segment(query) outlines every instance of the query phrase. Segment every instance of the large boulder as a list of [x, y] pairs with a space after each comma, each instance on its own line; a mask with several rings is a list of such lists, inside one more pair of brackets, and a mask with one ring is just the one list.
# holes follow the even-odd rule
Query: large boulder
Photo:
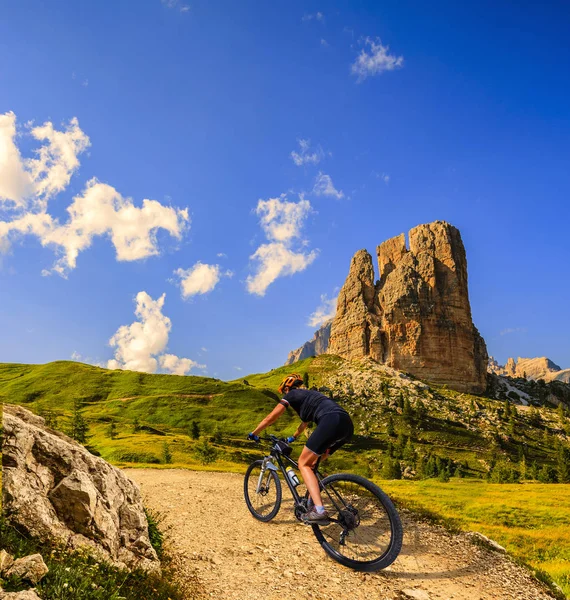
[[32, 536], [64, 544], [73, 548], [88, 547], [99, 557], [119, 567], [159, 570], [160, 564], [157, 555], [150, 543], [147, 523], [139, 488], [119, 470], [98, 457], [64, 434], [46, 426], [44, 419], [19, 406], [5, 404], [3, 411], [3, 515], [12, 523]]

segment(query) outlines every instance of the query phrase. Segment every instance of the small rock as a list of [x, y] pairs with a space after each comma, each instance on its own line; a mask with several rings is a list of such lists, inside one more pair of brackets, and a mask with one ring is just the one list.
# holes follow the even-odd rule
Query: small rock
[[14, 561], [13, 557], [5, 550], [3, 548], [0, 552], [0, 573], [3, 574], [13, 565]]
[[0, 600], [41, 600], [39, 596], [36, 593], [34, 589], [24, 591], [16, 592], [8, 592], [8, 593], [0, 591]]
[[404, 598], [416, 600], [430, 600], [430, 596], [425, 590], [417, 589], [404, 589], [400, 592], [403, 594]]
[[478, 532], [470, 532], [466, 535], [476, 544], [482, 545], [494, 551], [501, 553], [506, 553], [506, 549], [499, 544], [495, 541], [489, 538]]
[[40, 554], [34, 554], [16, 560], [10, 568], [6, 572], [6, 576], [14, 576], [28, 581], [35, 585], [49, 572], [49, 570]]

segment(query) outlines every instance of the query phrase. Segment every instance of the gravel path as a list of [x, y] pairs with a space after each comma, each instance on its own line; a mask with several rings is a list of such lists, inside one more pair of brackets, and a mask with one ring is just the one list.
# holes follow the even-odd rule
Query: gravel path
[[294, 597], [321, 600], [397, 600], [410, 598], [420, 600], [545, 600], [551, 597], [537, 581], [503, 555], [471, 544], [464, 535], [452, 535], [439, 528], [416, 520], [408, 513], [402, 514], [405, 532], [403, 551], [396, 562], [386, 570], [373, 574], [357, 573], [334, 562], [320, 548], [310, 528], [297, 522], [292, 512], [292, 503], [285, 488], [284, 501], [280, 512], [271, 523], [261, 523], [250, 515], [243, 499], [243, 475], [179, 470], [127, 469], [126, 474], [140, 485], [147, 505], [164, 515], [164, 525], [169, 528], [171, 550], [176, 555], [182, 577], [197, 578], [203, 591], [202, 597], [220, 600], [281, 600]]

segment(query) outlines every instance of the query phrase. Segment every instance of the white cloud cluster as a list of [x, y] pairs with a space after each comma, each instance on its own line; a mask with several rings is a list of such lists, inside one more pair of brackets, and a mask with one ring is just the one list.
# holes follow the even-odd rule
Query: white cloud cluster
[[330, 176], [319, 171], [313, 188], [313, 192], [318, 196], [328, 196], [333, 197], [339, 200], [344, 198], [344, 194], [342, 190], [337, 190], [334, 185]]
[[288, 202], [285, 194], [279, 198], [273, 198], [265, 201], [260, 199], [256, 208], [256, 213], [260, 218], [260, 224], [265, 233], [268, 243], [262, 244], [250, 258], [257, 263], [255, 274], [248, 276], [246, 283], [249, 293], [263, 296], [269, 286], [279, 277], [296, 273], [306, 269], [315, 259], [318, 252], [314, 250], [310, 252], [294, 250], [295, 242], [302, 246], [307, 244], [300, 239], [304, 222], [311, 210], [311, 204], [301, 196], [299, 202]]
[[310, 140], [306, 139], [298, 139], [298, 143], [300, 147], [300, 151], [298, 152], [294, 150], [290, 154], [293, 161], [297, 166], [302, 166], [308, 164], [318, 164], [323, 159], [324, 155], [322, 148], [318, 145], [311, 153], [310, 146]]
[[369, 49], [363, 48], [357, 58], [351, 67], [351, 73], [357, 77], [359, 83], [368, 77], [380, 74], [387, 71], [392, 71], [403, 67], [404, 60], [403, 56], [397, 56], [389, 54], [389, 47], [382, 44], [379, 38], [375, 40], [368, 37], [364, 39], [364, 43]]
[[0, 221], [0, 250], [6, 252], [14, 239], [24, 235], [32, 235], [38, 238], [42, 246], [54, 248], [59, 257], [51, 270], [65, 277], [75, 266], [78, 254], [90, 246], [95, 236], [109, 236], [116, 250], [117, 261], [133, 261], [159, 254], [155, 233], [162, 228], [179, 240], [189, 221], [188, 211], [165, 206], [154, 200], [145, 199], [141, 208], [136, 207], [130, 198], [125, 198], [112, 186], [101, 183], [95, 178], [88, 181], [82, 193], [74, 197], [73, 202], [67, 207], [68, 219], [64, 224], [48, 213], [48, 201], [67, 187], [73, 174], [79, 167], [78, 155], [88, 147], [89, 139], [81, 130], [76, 119], [72, 119], [64, 131], [57, 131], [50, 122], [31, 130], [32, 137], [43, 143], [34, 159], [23, 159], [15, 143], [16, 122], [14, 113], [0, 114], [0, 210], [10, 218]]
[[17, 210], [27, 208], [39, 210], [46, 207], [48, 200], [66, 188], [73, 174], [79, 166], [78, 155], [86, 150], [91, 141], [80, 128], [76, 117], [71, 120], [64, 131], [55, 130], [51, 121], [30, 130], [31, 136], [43, 144], [37, 152], [37, 158], [23, 159], [16, 144], [17, 131], [16, 126], [16, 115], [11, 111], [0, 116], [0, 208], [7, 210]]
[[222, 273], [219, 265], [215, 265], [205, 264], [198, 261], [195, 265], [188, 269], [179, 268], [173, 273], [179, 277], [179, 283], [182, 297], [186, 299], [199, 294], [206, 294], [214, 289], [222, 276], [230, 277], [234, 274], [230, 271]]
[[136, 295], [136, 307], [135, 314], [139, 320], [129, 325], [124, 325], [119, 328], [109, 341], [109, 345], [116, 348], [114, 358], [107, 363], [108, 369], [120, 369], [155, 373], [159, 367], [167, 372], [184, 375], [194, 368], [203, 369], [206, 365], [201, 365], [192, 360], [165, 353], [171, 329], [171, 320], [162, 313], [165, 300], [165, 293], [154, 301], [147, 292], [141, 291]]
[[325, 293], [320, 296], [321, 303], [317, 308], [310, 316], [307, 324], [312, 327], [319, 327], [334, 317], [336, 313], [336, 311], [338, 296], [329, 299]]

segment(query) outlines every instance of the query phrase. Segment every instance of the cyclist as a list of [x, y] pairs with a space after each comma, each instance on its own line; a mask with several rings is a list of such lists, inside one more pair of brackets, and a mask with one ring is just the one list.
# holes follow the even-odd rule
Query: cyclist
[[335, 402], [317, 391], [304, 388], [302, 379], [298, 374], [294, 373], [284, 378], [278, 390], [283, 396], [273, 411], [265, 417], [248, 436], [249, 440], [259, 441], [258, 434], [274, 422], [291, 406], [298, 414], [302, 421], [292, 437], [287, 438], [287, 442], [292, 442], [305, 430], [310, 422], [314, 422], [317, 426], [310, 436], [298, 460], [299, 469], [310, 495], [313, 504], [303, 516], [303, 521], [308, 524], [314, 523], [323, 525], [329, 522], [329, 516], [324, 508], [317, 478], [313, 470], [319, 457], [326, 458], [337, 450], [349, 440], [354, 430], [352, 421], [348, 413]]

